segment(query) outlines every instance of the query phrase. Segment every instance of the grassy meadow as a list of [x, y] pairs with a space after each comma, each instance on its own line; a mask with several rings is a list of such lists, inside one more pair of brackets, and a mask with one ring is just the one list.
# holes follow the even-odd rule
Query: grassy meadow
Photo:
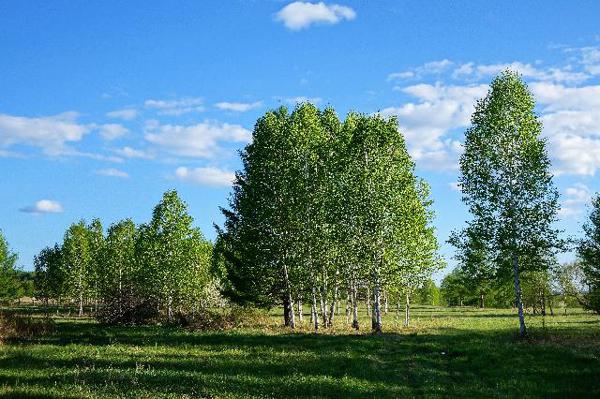
[[291, 397], [347, 398], [352, 397], [395, 398], [413, 397], [494, 398], [600, 397], [600, 317], [581, 310], [558, 310], [555, 316], [531, 316], [527, 318], [531, 336], [525, 341], [516, 339], [518, 320], [512, 310], [426, 307], [414, 307], [411, 327], [402, 327], [402, 319], [391, 312], [384, 317], [384, 335], [374, 336], [368, 333], [368, 316], [362, 313], [363, 331], [357, 333], [344, 325], [345, 317], [338, 318], [333, 330], [313, 334], [306, 316], [303, 327], [292, 333], [281, 326], [281, 316], [276, 310], [264, 316], [252, 327], [240, 326], [226, 331], [194, 332], [179, 328], [154, 326], [136, 327], [105, 327], [88, 318], [55, 317], [55, 332], [38, 338], [9, 341], [0, 346], [0, 397], [25, 398], [246, 398]]

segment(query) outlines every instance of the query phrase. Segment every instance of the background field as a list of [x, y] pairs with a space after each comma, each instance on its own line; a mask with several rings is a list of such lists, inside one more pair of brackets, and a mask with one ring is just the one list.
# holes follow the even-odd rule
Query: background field
[[[10, 342], [0, 347], [0, 396], [22, 398], [101, 398], [202, 397], [225, 398], [276, 397], [488, 397], [600, 397], [600, 317], [580, 310], [560, 311], [556, 316], [529, 316], [530, 339], [522, 342], [515, 337], [518, 323], [513, 311], [492, 309], [415, 307], [412, 327], [403, 329], [400, 318], [391, 313], [384, 317], [384, 335], [376, 336], [347, 329], [339, 318], [333, 331], [312, 334], [306, 317], [302, 331], [291, 333], [280, 326], [281, 317], [276, 310], [261, 319], [258, 327], [248, 328], [241, 326], [225, 332], [190, 332], [179, 328], [157, 327], [104, 327], [90, 319], [56, 318], [56, 331], [50, 335], [27, 341]], [[363, 324], [367, 327], [367, 314], [361, 314]]]

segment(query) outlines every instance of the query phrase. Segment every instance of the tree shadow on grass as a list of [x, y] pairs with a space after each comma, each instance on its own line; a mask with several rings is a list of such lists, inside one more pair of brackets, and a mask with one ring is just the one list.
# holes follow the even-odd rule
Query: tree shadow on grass
[[549, 349], [543, 346], [515, 340], [513, 334], [505, 331], [467, 331], [450, 328], [438, 328], [435, 334], [404, 334], [388, 333], [377, 336], [352, 334], [322, 335], [299, 333], [277, 335], [234, 331], [230, 332], [191, 333], [180, 329], [155, 327], [103, 327], [94, 323], [58, 323], [58, 332], [32, 345], [23, 342], [6, 350], [0, 360], [0, 387], [15, 387], [9, 397], [38, 397], [26, 391], [52, 386], [67, 394], [74, 392], [73, 387], [84, 386], [98, 397], [123, 396], [160, 396], [223, 397], [427, 397], [600, 396], [600, 365], [598, 357], [564, 348]]

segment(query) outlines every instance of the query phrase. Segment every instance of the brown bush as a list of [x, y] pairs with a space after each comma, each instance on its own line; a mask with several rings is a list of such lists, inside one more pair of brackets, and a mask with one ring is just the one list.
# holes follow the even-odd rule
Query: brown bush
[[197, 331], [216, 330], [223, 330], [235, 328], [250, 327], [254, 327], [267, 324], [269, 319], [266, 311], [258, 309], [241, 307], [232, 307], [230, 308], [206, 308], [197, 313], [192, 317], [184, 318], [180, 316], [180, 324], [191, 330]]
[[0, 313], [0, 343], [4, 343], [10, 340], [30, 340], [34, 338], [48, 334], [54, 331], [54, 323], [52, 319], [48, 318], [35, 318], [31, 316], [10, 312]]

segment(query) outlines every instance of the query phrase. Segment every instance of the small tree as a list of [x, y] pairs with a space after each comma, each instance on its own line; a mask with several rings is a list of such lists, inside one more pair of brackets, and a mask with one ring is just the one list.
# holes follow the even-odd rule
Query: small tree
[[84, 301], [89, 297], [93, 274], [91, 269], [92, 261], [92, 254], [90, 248], [90, 237], [89, 230], [83, 220], [78, 223], [71, 225], [65, 234], [62, 250], [62, 259], [66, 277], [66, 284], [68, 295], [78, 303], [78, 315], [83, 317], [84, 305]]
[[140, 226], [140, 235], [137, 241], [136, 252], [141, 263], [139, 272], [140, 282], [149, 298], [153, 298], [158, 302], [159, 307], [166, 310], [168, 322], [173, 322], [175, 309], [191, 308], [196, 305], [198, 298], [192, 294], [201, 290], [207, 282], [210, 263], [210, 245], [204, 238], [198, 228], [192, 226], [193, 218], [188, 214], [187, 205], [179, 197], [175, 189], [164, 193], [162, 199], [154, 209], [152, 219], [149, 224]]

